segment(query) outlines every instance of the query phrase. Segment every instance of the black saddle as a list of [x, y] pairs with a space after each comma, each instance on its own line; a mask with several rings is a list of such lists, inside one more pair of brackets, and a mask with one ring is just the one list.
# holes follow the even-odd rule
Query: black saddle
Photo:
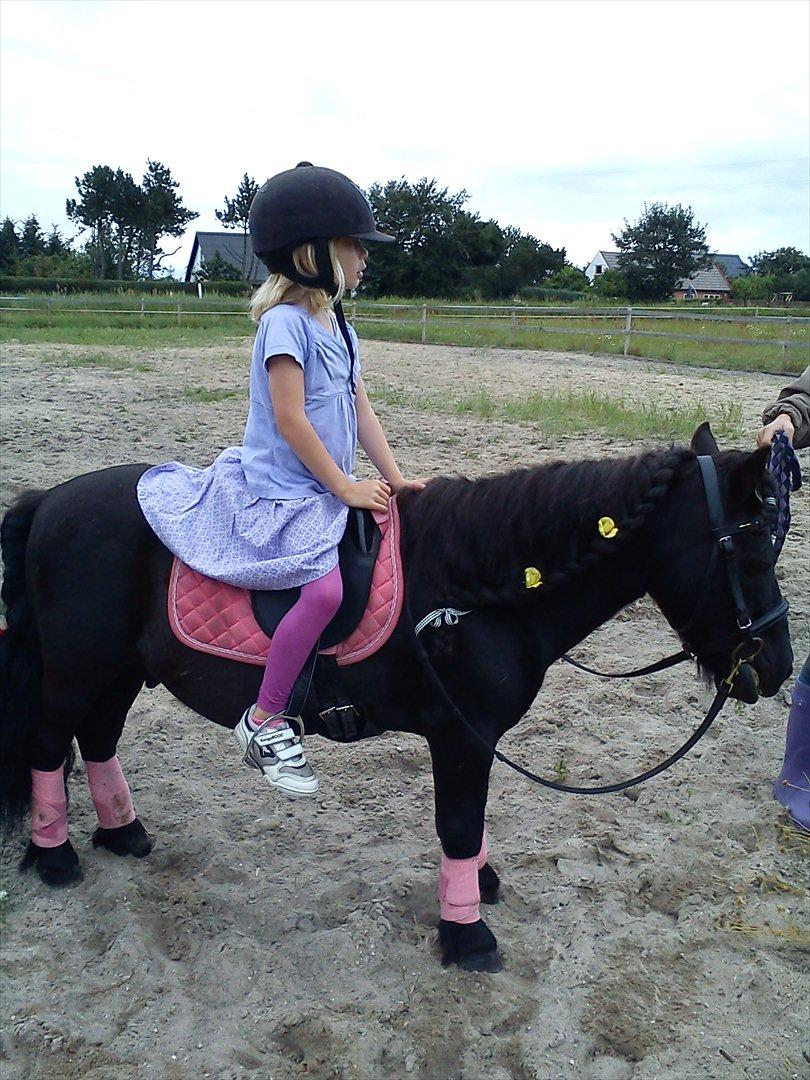
[[[331, 648], [347, 638], [358, 625], [366, 609], [370, 592], [372, 576], [381, 541], [380, 530], [370, 511], [350, 507], [345, 533], [338, 547], [339, 561], [343, 586], [343, 598], [340, 608], [321, 636], [318, 648]], [[300, 587], [281, 590], [252, 592], [253, 613], [259, 625], [268, 637], [272, 636], [281, 620], [297, 601], [300, 595]]]

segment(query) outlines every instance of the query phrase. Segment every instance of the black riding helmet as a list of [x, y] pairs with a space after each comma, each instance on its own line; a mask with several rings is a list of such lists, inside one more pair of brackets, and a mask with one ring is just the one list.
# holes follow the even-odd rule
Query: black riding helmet
[[[281, 273], [294, 282], [312, 288], [322, 288], [333, 298], [337, 291], [334, 269], [329, 249], [329, 239], [348, 236], [366, 242], [375, 241], [390, 242], [396, 239], [377, 230], [369, 203], [360, 189], [345, 175], [330, 169], [314, 166], [309, 162], [300, 162], [296, 167], [268, 179], [254, 197], [249, 214], [249, 227], [253, 251], [271, 273]], [[300, 244], [313, 242], [317, 275], [313, 277], [299, 273], [293, 262], [293, 252]], [[334, 304], [335, 315], [349, 354], [351, 387], [356, 391], [355, 352], [340, 301]]]
[[[371, 207], [362, 191], [345, 175], [330, 169], [302, 162], [295, 167], [268, 179], [254, 197], [249, 214], [250, 235], [254, 253], [272, 273], [280, 272], [299, 284], [324, 289], [331, 295], [335, 294], [334, 271], [328, 249], [328, 240], [337, 237], [351, 237], [365, 242], [392, 242], [395, 238], [377, 230]], [[314, 278], [299, 274], [292, 261], [292, 253], [300, 244], [314, 242], [318, 276]]]

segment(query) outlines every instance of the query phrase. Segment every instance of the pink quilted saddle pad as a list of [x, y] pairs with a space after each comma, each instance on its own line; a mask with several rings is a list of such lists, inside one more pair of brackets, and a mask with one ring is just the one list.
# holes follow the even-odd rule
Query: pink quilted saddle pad
[[[224, 658], [257, 665], [265, 663], [270, 640], [260, 628], [253, 615], [250, 591], [206, 578], [175, 558], [170, 577], [168, 593], [168, 614], [170, 625], [177, 638], [188, 647]], [[349, 665], [367, 658], [380, 648], [390, 637], [401, 613], [404, 589], [399, 540], [399, 516], [395, 498], [391, 498], [387, 514], [373, 512], [381, 533], [381, 544], [373, 572], [369, 601], [361, 621], [349, 637], [334, 648], [323, 651], [335, 654], [338, 665]]]

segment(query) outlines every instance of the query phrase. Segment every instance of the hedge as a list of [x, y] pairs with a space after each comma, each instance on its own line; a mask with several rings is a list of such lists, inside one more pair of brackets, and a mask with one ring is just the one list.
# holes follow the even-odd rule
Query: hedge
[[[196, 282], [180, 282], [166, 279], [122, 281], [112, 280], [20, 277], [0, 274], [0, 293], [6, 294], [27, 293], [132, 293], [197, 295], [198, 287]], [[215, 293], [223, 295], [249, 296], [254, 287], [248, 282], [221, 281], [217, 282], [206, 282], [203, 287], [205, 294]]]
[[528, 301], [535, 300], [575, 301], [588, 298], [592, 295], [584, 291], [562, 288], [535, 286], [529, 286], [520, 289], [518, 295], [520, 299]]

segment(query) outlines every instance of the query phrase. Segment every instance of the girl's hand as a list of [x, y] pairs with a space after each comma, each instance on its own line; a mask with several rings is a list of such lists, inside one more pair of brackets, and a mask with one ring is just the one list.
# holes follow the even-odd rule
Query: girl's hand
[[384, 480], [361, 480], [356, 482], [350, 482], [339, 496], [344, 503], [351, 507], [385, 512], [388, 507], [388, 502], [391, 495], [391, 488]]
[[420, 491], [424, 489], [428, 481], [423, 479], [418, 479], [409, 481], [404, 478], [397, 483], [391, 483], [391, 488], [394, 494], [398, 495], [407, 490]]
[[795, 432], [794, 426], [790, 417], [785, 413], [780, 413], [772, 422], [760, 429], [757, 435], [757, 444], [758, 448], [770, 446], [775, 435], [780, 431], [784, 431], [792, 445]]

